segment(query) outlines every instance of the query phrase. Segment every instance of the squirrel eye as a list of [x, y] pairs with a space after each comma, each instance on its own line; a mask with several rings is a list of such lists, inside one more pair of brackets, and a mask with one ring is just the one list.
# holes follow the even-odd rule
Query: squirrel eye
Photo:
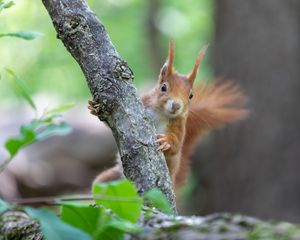
[[193, 97], [193, 93], [191, 92], [189, 96], [189, 99], [192, 99]]
[[162, 84], [161, 88], [161, 92], [166, 92], [167, 90], [167, 86], [164, 82], [164, 84]]

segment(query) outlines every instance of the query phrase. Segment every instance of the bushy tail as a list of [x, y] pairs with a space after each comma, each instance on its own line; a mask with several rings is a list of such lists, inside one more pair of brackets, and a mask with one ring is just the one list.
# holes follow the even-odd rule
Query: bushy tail
[[221, 127], [227, 124], [243, 119], [248, 115], [248, 111], [243, 107], [246, 99], [238, 86], [231, 82], [204, 84], [194, 89], [194, 96], [191, 103], [186, 125], [186, 133], [182, 149], [182, 155], [179, 169], [179, 172], [176, 177], [176, 187], [180, 187], [185, 183], [190, 171], [190, 164], [189, 159], [200, 136], [208, 130]]
[[116, 156], [116, 165], [104, 171], [103, 171], [95, 178], [94, 183], [101, 183], [108, 182], [125, 178], [123, 171], [123, 169], [120, 155], [118, 153]]

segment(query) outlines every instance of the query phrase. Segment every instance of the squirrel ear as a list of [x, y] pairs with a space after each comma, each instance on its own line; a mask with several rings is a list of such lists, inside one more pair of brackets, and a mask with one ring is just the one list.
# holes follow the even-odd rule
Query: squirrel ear
[[169, 49], [168, 56], [167, 60], [163, 66], [160, 72], [160, 76], [162, 77], [171, 75], [173, 72], [173, 67], [175, 51], [174, 48], [174, 43], [172, 39], [170, 39], [169, 44]]
[[207, 45], [201, 49], [197, 57], [192, 71], [187, 76], [188, 80], [193, 84], [194, 81], [197, 75], [198, 70], [199, 66], [203, 59], [205, 55], [206, 51], [208, 47], [208, 45]]

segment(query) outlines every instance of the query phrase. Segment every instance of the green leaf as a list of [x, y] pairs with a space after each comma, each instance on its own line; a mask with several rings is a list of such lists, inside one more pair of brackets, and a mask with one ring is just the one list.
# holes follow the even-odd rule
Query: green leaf
[[0, 37], [16, 37], [21, 38], [25, 40], [32, 40], [38, 37], [42, 36], [42, 34], [37, 32], [32, 32], [18, 31], [20, 32], [4, 33], [0, 33]]
[[58, 115], [56, 114], [61, 114], [61, 113], [66, 111], [74, 107], [75, 104], [73, 103], [64, 103], [66, 104], [62, 104], [57, 107], [50, 110], [45, 113], [46, 117], [52, 117]]
[[5, 146], [9, 153], [10, 153], [11, 157], [14, 157], [20, 149], [36, 141], [36, 136], [34, 132], [34, 129], [29, 128], [26, 126], [21, 126], [20, 129], [20, 135], [17, 137], [11, 138], [6, 141]]
[[91, 237], [82, 231], [64, 222], [59, 218], [53, 212], [48, 209], [44, 208], [39, 209], [29, 208], [24, 208], [27, 213], [27, 214], [34, 218], [38, 220], [41, 226], [41, 229], [43, 234], [47, 240], [73, 240], [77, 239], [84, 240], [91, 240]]
[[164, 194], [159, 190], [154, 188], [148, 191], [144, 194], [144, 200], [146, 201], [152, 206], [158, 209], [167, 214], [173, 214], [173, 212]]
[[9, 209], [9, 205], [0, 198], [0, 215], [4, 212]]
[[0, 12], [4, 9], [6, 9], [11, 7], [16, 4], [12, 1], [7, 1], [3, 2], [3, 1], [4, 0], [0, 1]]
[[99, 216], [97, 224], [97, 228], [95, 229], [94, 238], [94, 239], [99, 240], [106, 239], [110, 240], [109, 239], [123, 240], [124, 233], [122, 231], [111, 229], [109, 226], [110, 220], [111, 222], [113, 218], [112, 214], [107, 211], [104, 207], [100, 206], [99, 207], [100, 214]]
[[136, 233], [140, 232], [144, 229], [143, 228], [138, 226], [137, 225], [130, 222], [122, 219], [118, 219], [114, 218], [110, 215], [103, 209], [97, 225], [98, 227], [96, 233], [93, 238], [101, 240], [103, 239], [122, 240], [124, 239], [124, 233]]
[[25, 99], [34, 110], [36, 110], [36, 106], [29, 93], [29, 91], [26, 85], [21, 78], [20, 78], [10, 69], [6, 69], [6, 72], [11, 76], [14, 81], [15, 90]]
[[124, 238], [124, 231], [117, 229], [111, 226], [110, 225], [114, 218], [111, 213], [108, 212], [104, 207], [100, 206], [100, 213], [98, 221], [96, 230], [94, 234], [94, 239], [97, 240], [104, 240], [102, 239], [111, 240], [123, 240]]
[[19, 150], [37, 141], [43, 140], [51, 136], [56, 135], [65, 135], [71, 132], [72, 128], [66, 123], [62, 122], [57, 124], [46, 121], [43, 119], [34, 119], [28, 124], [20, 126], [20, 135], [16, 137], [10, 138], [6, 141], [5, 146], [11, 157], [13, 157], [17, 154]]
[[121, 219], [114, 219], [108, 224], [109, 226], [109, 227], [120, 230], [124, 232], [131, 233], [137, 233], [142, 231], [143, 229], [143, 228], [137, 225], [125, 220]]
[[47, 138], [51, 136], [58, 135], [64, 135], [69, 134], [72, 130], [71, 126], [69, 124], [62, 122], [63, 123], [55, 124], [50, 124], [41, 131], [36, 134], [36, 139], [38, 140], [42, 140]]
[[136, 222], [139, 218], [141, 213], [142, 205], [142, 199], [138, 195], [136, 189], [133, 184], [126, 180], [122, 180], [120, 181], [115, 181], [108, 183], [97, 183], [93, 185], [92, 192], [94, 196], [96, 203], [97, 203], [111, 209], [116, 215], [123, 219], [128, 220], [132, 222]]
[[99, 234], [95, 235], [94, 239], [97, 240], [124, 240], [124, 232], [120, 231], [120, 230], [108, 227], [104, 230], [106, 231], [101, 231]]
[[96, 208], [91, 206], [74, 204], [75, 203], [63, 203], [61, 210], [61, 219], [65, 222], [75, 227], [80, 229], [89, 234], [92, 236], [96, 230], [97, 226], [97, 224], [100, 213], [99, 209]]
[[65, 222], [69, 224], [86, 232], [95, 239], [99, 239], [100, 240], [105, 239], [122, 240], [125, 232], [134, 233], [140, 232], [144, 229], [128, 221], [122, 219], [118, 219], [109, 212], [103, 207], [94, 207], [85, 205], [81, 203], [75, 202], [69, 203], [63, 203], [62, 208], [61, 215], [61, 219]]

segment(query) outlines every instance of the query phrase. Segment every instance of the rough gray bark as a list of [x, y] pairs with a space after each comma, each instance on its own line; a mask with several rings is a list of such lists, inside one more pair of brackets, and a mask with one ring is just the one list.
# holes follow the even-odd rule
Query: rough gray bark
[[43, 239], [43, 237], [40, 231], [40, 228], [38, 223], [34, 220], [27, 216], [24, 212], [15, 210], [17, 211], [8, 211], [0, 215], [0, 240], [4, 239], [5, 240], [17, 239], [28, 240], [39, 240]]
[[99, 118], [107, 123], [112, 130], [118, 146], [121, 157], [125, 175], [127, 178], [134, 182], [139, 192], [142, 193], [147, 190], [156, 187], [160, 189], [166, 196], [174, 210], [176, 209], [175, 200], [171, 182], [163, 155], [156, 150], [157, 146], [155, 143], [155, 130], [146, 117], [143, 106], [136, 93], [136, 89], [132, 86], [133, 73], [125, 61], [121, 59], [113, 45], [103, 25], [89, 8], [84, 0], [42, 0], [51, 17], [59, 39], [61, 39], [65, 46], [79, 64], [84, 73], [95, 102], [100, 104], [99, 109]]
[[[300, 1], [296, 0], [253, 0], [249, 1], [231, 0], [217, 0], [216, 24], [215, 61], [216, 75], [235, 80], [240, 84], [249, 98], [249, 106], [252, 113], [249, 119], [212, 135], [210, 144], [202, 148], [199, 158], [201, 162], [198, 167], [202, 172], [201, 183], [206, 192], [198, 192], [197, 206], [199, 210], [199, 200], [205, 196], [206, 200], [202, 207], [204, 214], [219, 211], [233, 211], [265, 218], [282, 219], [299, 222], [300, 218], [300, 196], [299, 192], [300, 182], [299, 174], [300, 164], [299, 158], [300, 154], [300, 113], [299, 109], [300, 91]], [[206, 154], [202, 153], [209, 148]]]

